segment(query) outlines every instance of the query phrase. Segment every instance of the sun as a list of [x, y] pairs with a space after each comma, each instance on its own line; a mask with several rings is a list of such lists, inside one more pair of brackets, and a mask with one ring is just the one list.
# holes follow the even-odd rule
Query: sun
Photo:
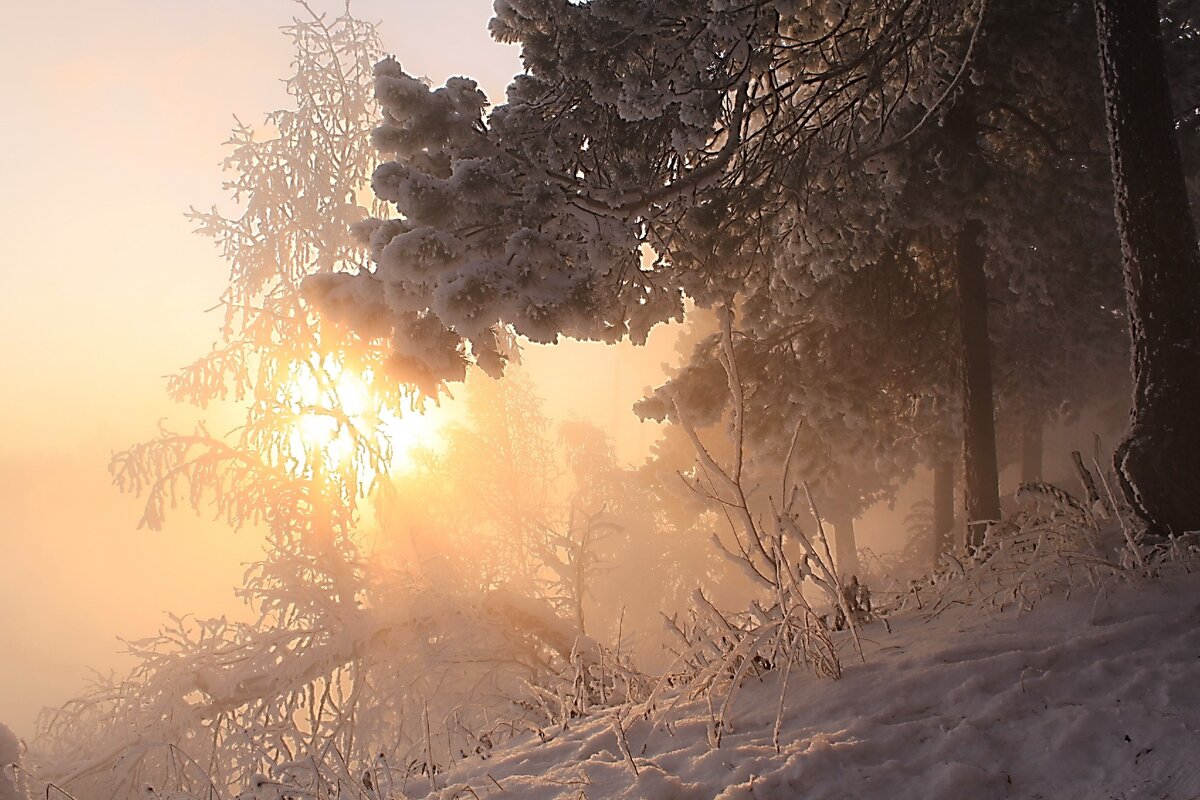
[[371, 478], [377, 472], [395, 475], [412, 469], [417, 451], [437, 449], [443, 416], [439, 407], [419, 409], [409, 394], [371, 367], [356, 368], [343, 357], [315, 355], [292, 364], [280, 398], [289, 429], [287, 450], [290, 461], [302, 472], [358, 470], [360, 480]]

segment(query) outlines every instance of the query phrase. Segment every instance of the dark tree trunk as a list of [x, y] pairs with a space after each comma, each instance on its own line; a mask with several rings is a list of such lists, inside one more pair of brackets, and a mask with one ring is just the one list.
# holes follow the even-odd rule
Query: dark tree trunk
[[986, 276], [984, 270], [985, 251], [982, 241], [984, 227], [978, 220], [967, 220], [957, 236], [955, 257], [959, 295], [959, 310], [962, 344], [961, 366], [963, 425], [963, 489], [968, 526], [967, 543], [971, 548], [981, 545], [988, 521], [998, 520], [1000, 515], [991, 358], [989, 332]]
[[835, 566], [839, 575], [846, 579], [853, 575], [858, 575], [860, 571], [854, 525], [854, 518], [851, 513], [838, 509], [830, 514], [830, 521], [834, 529], [834, 552]]
[[1044, 425], [1042, 411], [1036, 403], [1027, 403], [1023, 410], [1021, 432], [1021, 483], [1028, 483], [1043, 480], [1043, 435]]
[[1116, 451], [1115, 465], [1124, 493], [1141, 517], [1161, 534], [1200, 529], [1200, 312], [1200, 256], [1183, 177], [1179, 147], [1175, 138], [1157, 3], [1146, 0], [1095, 0], [1100, 57], [1113, 171], [1116, 216], [1121, 238], [1133, 353], [1134, 398], [1130, 429]]
[[942, 554], [953, 552], [954, 546], [953, 536], [954, 522], [954, 483], [955, 475], [953, 460], [939, 462], [934, 468], [933, 473], [934, 484], [933, 489], [933, 512], [934, 566], [938, 563]]

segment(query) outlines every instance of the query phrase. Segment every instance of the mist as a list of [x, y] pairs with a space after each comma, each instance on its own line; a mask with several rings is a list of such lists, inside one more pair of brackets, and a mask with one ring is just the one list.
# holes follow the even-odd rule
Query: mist
[[[1133, 301], [1127, 221], [1109, 72], [1095, 71], [1095, 20], [1066, 1], [1040, 16], [966, 0], [919, 0], [911, 19], [877, 4], [584, 3], [376, 0], [164, 3], [118, 0], [21, 6], [0, 39], [1, 101], [16, 121], [0, 130], [6, 290], [0, 294], [0, 565], [0, 797], [331, 798], [593, 797], [998, 797], [1185, 796], [1200, 785], [1186, 748], [1200, 715], [1192, 619], [1199, 549], [1188, 450], [1188, 344], [1156, 347], [1190, 325], [1185, 301], [1166, 334]], [[1169, 5], [1159, 18], [1173, 102], [1194, 113], [1195, 29]], [[1168, 205], [1192, 221], [1196, 127], [1175, 123], [1181, 188]]]
[[[296, 9], [290, 2], [216, 2], [188, 8], [137, 0], [100, 5], [80, 2], [14, 7], [0, 50], [4, 69], [23, 78], [5, 81], [0, 94], [13, 117], [23, 121], [0, 132], [0, 163], [8, 177], [0, 191], [6, 234], [5, 292], [0, 300], [0, 361], [9, 387], [0, 399], [4, 420], [0, 456], [0, 539], [10, 571], [2, 587], [3, 624], [6, 658], [0, 661], [0, 717], [24, 735], [33, 735], [36, 712], [69, 698], [92, 674], [129, 666], [118, 637], [139, 638], [155, 632], [167, 612], [242, 615], [243, 604], [232, 595], [246, 563], [262, 553], [262, 532], [233, 532], [206, 514], [179, 513], [163, 534], [137, 530], [141, 503], [114, 490], [107, 468], [112, 453], [150, 434], [159, 418], [186, 424], [203, 415], [222, 431], [238, 424], [237, 413], [198, 413], [165, 397], [163, 377], [208, 349], [220, 331], [211, 309], [224, 289], [228, 268], [183, 215], [188, 208], [228, 203], [220, 187], [223, 146], [236, 113], [254, 124], [286, 98], [280, 82], [292, 54], [280, 30]], [[398, 6], [377, 2], [355, 4], [365, 19], [393, 16], [387, 46], [409, 53], [415, 66], [440, 79], [465, 65], [485, 77], [497, 97], [519, 64], [512, 48], [493, 44], [485, 34], [489, 9], [472, 3]], [[456, 54], [431, 44], [450, 36], [469, 42]], [[188, 580], [180, 581], [170, 565], [189, 564]], [[64, 215], [83, 201], [88, 213]]]

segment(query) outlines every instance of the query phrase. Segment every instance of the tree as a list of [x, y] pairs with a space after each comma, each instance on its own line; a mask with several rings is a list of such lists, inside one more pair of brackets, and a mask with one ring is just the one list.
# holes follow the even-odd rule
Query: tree
[[[392, 464], [391, 436], [415, 398], [388, 358], [387, 344], [319, 320], [299, 290], [306, 274], [362, 268], [366, 254], [349, 229], [382, 208], [359, 205], [376, 154], [369, 141], [374, 117], [370, 72], [380, 50], [375, 28], [348, 13], [328, 18], [300, 3], [305, 13], [285, 30], [295, 47], [289, 106], [268, 116], [264, 130], [238, 123], [226, 164], [238, 213], [191, 212], [201, 233], [214, 238], [231, 268], [221, 341], [169, 381], [171, 395], [201, 406], [227, 399], [245, 403], [245, 425], [222, 438], [202, 426], [187, 435], [168, 431], [116, 455], [111, 467], [118, 485], [146, 497], [143, 523], [157, 529], [179, 502], [214, 512], [233, 527], [258, 523], [266, 528], [267, 554], [248, 568], [240, 593], [252, 610], [250, 622], [174, 616], [156, 635], [128, 644], [135, 663], [126, 675], [104, 678], [40, 720], [41, 776], [79, 793], [168, 796], [252, 795], [307, 796], [402, 794], [401, 785], [437, 787], [439, 770], [464, 753], [483, 753], [506, 738], [644, 691], [638, 676], [593, 642], [584, 642], [545, 597], [495, 585], [519, 567], [542, 578], [531, 500], [545, 486], [521, 487], [517, 480], [541, 477], [537, 442], [508, 439], [476, 493], [500, 499], [510, 513], [495, 526], [522, 534], [484, 587], [469, 584], [443, 564], [393, 566], [369, 553], [359, 520], [385, 487]], [[540, 418], [538, 409], [517, 402], [480, 408], [500, 431]]]
[[[352, 529], [359, 502], [391, 462], [386, 420], [395, 420], [406, 400], [406, 389], [386, 377], [386, 349], [319, 321], [300, 295], [301, 280], [312, 272], [352, 269], [366, 256], [348, 228], [372, 212], [358, 202], [376, 160], [369, 136], [375, 112], [368, 76], [381, 48], [375, 28], [348, 13], [328, 18], [300, 2], [301, 15], [284, 29], [297, 55], [285, 85], [292, 104], [267, 116], [263, 129], [239, 121], [228, 143], [228, 191], [241, 208], [234, 215], [191, 209], [197, 232], [214, 240], [230, 271], [220, 340], [211, 351], [167, 380], [170, 397], [203, 408], [222, 401], [244, 403], [245, 422], [229, 436], [213, 435], [203, 423], [183, 434], [160, 425], [159, 436], [118, 453], [109, 466], [118, 487], [146, 498], [141, 524], [158, 530], [180, 501], [236, 527], [261, 524], [267, 529], [268, 554], [249, 568], [241, 594], [259, 616], [255, 623], [175, 619], [157, 636], [130, 644], [138, 663], [126, 678], [105, 683], [43, 720], [40, 743], [57, 756], [59, 783], [109, 781], [116, 792], [138, 771], [156, 771], [172, 760], [172, 747], [211, 767], [213, 781], [237, 783], [264, 769], [264, 759], [327, 736], [350, 748], [354, 704], [307, 706], [308, 697], [336, 697], [361, 677], [354, 636], [342, 635], [363, 623], [362, 604], [370, 586]], [[257, 743], [247, 741], [242, 732], [250, 726], [267, 731]], [[276, 723], [295, 715], [290, 730]]]
[[358, 516], [392, 467], [391, 433], [414, 398], [389, 363], [387, 345], [320, 320], [301, 295], [300, 283], [307, 274], [362, 268], [366, 255], [349, 230], [379, 208], [360, 205], [376, 156], [370, 141], [375, 112], [370, 71], [381, 49], [375, 28], [346, 12], [331, 19], [300, 3], [303, 13], [285, 30], [295, 50], [287, 107], [269, 115], [262, 130], [239, 122], [230, 142], [228, 187], [240, 210], [190, 213], [201, 234], [212, 237], [230, 266], [221, 339], [212, 351], [169, 380], [171, 396], [203, 407], [222, 400], [244, 402], [245, 423], [225, 438], [202, 426], [185, 435], [167, 430], [114, 456], [111, 468], [118, 486], [146, 497], [143, 524], [157, 529], [181, 501], [237, 526], [259, 524], [266, 528], [267, 555], [248, 567], [240, 594], [252, 608], [250, 622], [174, 616], [157, 635], [128, 644], [135, 663], [125, 676], [106, 678], [40, 720], [43, 777], [78, 792], [210, 795], [285, 786], [300, 796], [332, 796], [372, 784], [384, 790], [418, 772], [434, 786], [438, 769], [461, 751], [483, 751], [515, 730], [495, 731], [495, 718], [537, 720], [545, 706], [530, 703], [528, 681], [561, 689], [557, 676], [570, 661], [570, 641], [543, 604], [520, 597], [484, 599], [464, 594], [440, 575], [388, 569], [366, 556]]
[[[763, 470], [779, 470], [791, 450], [791, 468], [809, 484], [834, 530], [837, 568], [847, 576], [857, 573], [857, 549], [853, 532], [854, 520], [869, 506], [892, 493], [917, 464], [916, 428], [929, 421], [910, 409], [913, 373], [905, 372], [916, 362], [892, 357], [925, 355], [917, 374], [927, 377], [938, 374], [937, 349], [926, 334], [937, 325], [891, 325], [913, 311], [911, 288], [920, 284], [915, 265], [908, 269], [862, 271], [839, 281], [824, 282], [810, 295], [809, 315], [790, 321], [769, 338], [738, 331], [733, 348], [745, 394], [746, 416], [744, 427], [750, 460]], [[728, 379], [720, 363], [721, 334], [704, 338], [681, 369], [636, 408], [641, 415], [657, 419], [673, 419], [676, 405], [694, 426], [706, 427], [728, 422]], [[892, 347], [880, 348], [880, 337], [897, 339]], [[880, 281], [897, 291], [880, 291]]]
[[[921, 173], [929, 176], [916, 196], [929, 195], [943, 217], [957, 223], [925, 246], [943, 250], [953, 266], [960, 363], [965, 507], [969, 523], [999, 516], [997, 426], [1007, 414], [1024, 433], [1034, 433], [1055, 417], [1093, 401], [1087, 393], [1109, 375], [1110, 352], [1119, 348], [1119, 294], [1109, 266], [1115, 258], [1115, 238], [1100, 209], [1106, 178], [1100, 137], [1100, 86], [1088, 72], [1087, 16], [1075, 3], [1009, 3], [989, 6], [970, 64], [971, 79], [948, 105], [939, 127], [929, 126], [912, 138], [902, 163], [919, 187]], [[982, 543], [983, 525], [971, 524], [970, 545]], [[1037, 436], [1030, 436], [1028, 452], [1033, 456]]]
[[[960, 68], [960, 48], [945, 45], [973, 29], [976, 19], [945, 2], [883, 2], [859, 18], [834, 1], [779, 16], [770, 3], [750, 3], [736, 10], [715, 10], [706, 2], [680, 1], [654, 7], [612, 2], [499, 4], [492, 31], [501, 40], [522, 42], [527, 71], [510, 86], [508, 102], [485, 115], [486, 100], [471, 80], [455, 79], [432, 91], [390, 59], [377, 66], [377, 93], [386, 116], [375, 142], [395, 159], [376, 171], [372, 186], [401, 216], [364, 227], [374, 250], [375, 269], [354, 275], [329, 275], [310, 282], [311, 292], [332, 315], [396, 334], [398, 351], [444, 378], [460, 378], [462, 358], [469, 354], [487, 370], [499, 371], [505, 356], [494, 340], [507, 326], [535, 341], [554, 341], [561, 335], [609, 341], [628, 335], [640, 341], [651, 325], [680, 315], [684, 292], [706, 307], [772, 283], [794, 294], [815, 280], [800, 264], [812, 248], [804, 215], [820, 212], [826, 229], [843, 222], [850, 233], [840, 253], [853, 255], [860, 239], [877, 240], [871, 203], [849, 201], [890, 193], [885, 169], [858, 183], [837, 184], [838, 204], [816, 195], [831, 176], [802, 155], [829, 160], [836, 152], [843, 171], [862, 163], [875, 143], [896, 132], [893, 125], [876, 134], [865, 129], [882, 115], [928, 116], [945, 99], [944, 74]], [[766, 247], [765, 236], [781, 234], [780, 247]], [[791, 201], [797, 197], [813, 199], [801, 209]]]
[[[943, 126], [929, 126], [886, 154], [893, 195], [873, 223], [894, 233], [871, 266], [840, 270], [806, 286], [802, 297], [792, 299], [785, 284], [752, 295], [744, 302], [739, 357], [760, 422], [753, 426], [760, 447], [779, 449], [796, 417], [812, 423], [799, 433], [805, 470], [824, 498], [837, 498], [837, 472], [864, 463], [884, 486], [912, 470], [914, 447], [918, 460], [934, 468], [949, 460], [948, 439], [962, 435], [977, 472], [966, 485], [971, 519], [993, 519], [1000, 513], [993, 403], [1002, 417], [1019, 418], [1022, 430], [1034, 430], [1087, 404], [1110, 377], [1120, 344], [1119, 287], [1110, 266], [1115, 259], [1115, 238], [1100, 206], [1107, 178], [1100, 136], [1100, 91], [1085, 68], [1093, 57], [1087, 40], [1070, 34], [1088, 19], [1075, 8], [1033, 9], [1008, 3], [1003, 12], [990, 10], [970, 67], [974, 79], [965, 99], [950, 102]], [[691, 388], [681, 397], [719, 396], [720, 371], [700, 349], [692, 361], [710, 365], [676, 379], [708, 383], [707, 394]], [[962, 218], [987, 221], [987, 241], [977, 230], [971, 270], [962, 271]], [[960, 397], [970, 420], [962, 425], [947, 414]], [[949, 490], [939, 491], [944, 529]], [[960, 363], [967, 386], [954, 385]], [[819, 262], [824, 253], [814, 247], [809, 256]]]
[[1194, 411], [1200, 394], [1200, 253], [1188, 199], [1179, 144], [1176, 140], [1158, 4], [1096, 0], [1095, 7], [1111, 154], [1116, 216], [1121, 236], [1133, 353], [1134, 398], [1130, 429], [1115, 453], [1115, 464], [1126, 498], [1156, 531], [1168, 534], [1200, 529], [1200, 511], [1194, 499], [1200, 480], [1200, 423]]
[[[312, 294], [331, 315], [392, 332], [417, 368], [457, 379], [467, 354], [494, 372], [504, 363], [494, 338], [507, 327], [541, 342], [563, 335], [610, 340], [629, 334], [638, 340], [655, 323], [681, 314], [684, 294], [709, 307], [738, 301], [750, 335], [770, 337], [842, 258], [852, 271], [876, 263], [889, 238], [879, 232], [879, 199], [899, 191], [885, 163], [857, 171], [880, 143], [901, 139], [940, 109], [957, 80], [978, 19], [949, 3], [879, 3], [860, 13], [830, 2], [780, 16], [769, 4], [754, 3], [732, 12], [688, 1], [657, 8], [602, 2], [583, 5], [540, 3], [500, 6], [492, 29], [501, 38], [522, 42], [528, 70], [510, 87], [509, 101], [484, 117], [484, 100], [472, 83], [458, 78], [432, 91], [388, 60], [378, 67], [377, 89], [386, 115], [375, 141], [396, 159], [377, 171], [373, 186], [403, 217], [370, 223], [376, 267], [369, 273], [323, 277], [310, 283]], [[599, 70], [598, 59], [625, 67]]]
[[554, 442], [552, 426], [528, 376], [516, 370], [506, 382], [497, 382], [477, 373], [468, 382], [457, 420], [447, 424], [440, 434], [438, 448], [421, 454], [413, 468], [388, 478], [387, 488], [375, 505], [383, 528], [404, 541], [391, 544], [412, 546], [418, 562], [438, 560], [448, 565], [443, 571], [479, 594], [513, 583], [532, 590], [544, 561], [543, 550], [548, 529], [557, 523], [564, 492], [561, 481], [565, 466]]
[[[494, 34], [522, 44], [527, 70], [510, 88], [508, 102], [490, 111], [473, 83], [460, 78], [432, 91], [389, 60], [378, 66], [377, 88], [386, 118], [375, 139], [395, 159], [377, 170], [373, 185], [402, 215], [367, 225], [376, 265], [356, 275], [321, 276], [310, 284], [312, 295], [332, 315], [361, 330], [390, 331], [416, 371], [456, 379], [467, 357], [498, 373], [505, 357], [495, 338], [510, 329], [537, 340], [641, 338], [652, 324], [681, 314], [683, 297], [736, 312], [740, 343], [775, 343], [815, 309], [826, 342], [853, 336], [870, 353], [891, 344], [837, 321], [862, 319], [862, 285], [876, 285], [881, 303], [898, 281], [867, 277], [912, 260], [946, 278], [930, 312], [938, 318], [948, 302], [958, 322], [944, 337], [959, 348], [948, 363], [965, 367], [962, 388], [949, 389], [939, 368], [926, 384], [881, 401], [892, 419], [906, 396], [958, 398], [965, 415], [949, 425], [967, 444], [966, 493], [974, 521], [999, 516], [994, 424], [996, 342], [1020, 340], [985, 323], [998, 303], [1014, 332], [1042, 313], [1101, 320], [1061, 328], [1078, 337], [1112, 322], [1102, 272], [1103, 235], [1081, 257], [1058, 258], [1094, 230], [1095, 214], [1067, 218], [1066, 236], [1045, 224], [1048, 209], [1029, 202], [1049, 180], [1070, 188], [1072, 208], [1086, 208], [1094, 173], [1087, 146], [1063, 149], [1062, 142], [1085, 127], [1094, 86], [1078, 68], [1078, 14], [1069, 2], [1045, 11], [1030, 4], [988, 11], [969, 2], [812, 3], [802, 8], [753, 2], [734, 9], [681, 0], [665, 5], [536, 2], [498, 5]], [[1010, 364], [1006, 374], [1069, 374], [1048, 368], [1076, 350], [1020, 347], [1030, 364]], [[1070, 282], [1088, 274], [1086, 302], [1071, 296]], [[874, 490], [849, 485], [841, 493], [860, 501]]]

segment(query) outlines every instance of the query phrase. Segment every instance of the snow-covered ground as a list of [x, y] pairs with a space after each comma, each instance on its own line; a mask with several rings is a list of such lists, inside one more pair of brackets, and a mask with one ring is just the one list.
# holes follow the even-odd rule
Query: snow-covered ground
[[719, 748], [709, 746], [709, 706], [701, 702], [679, 708], [663, 723], [637, 716], [622, 723], [638, 775], [622, 751], [611, 715], [580, 720], [548, 742], [526, 740], [496, 751], [487, 760], [470, 759], [440, 777], [436, 798], [644, 798], [648, 800], [816, 798], [947, 798], [1146, 799], [1181, 800], [1200, 797], [1200, 574], [1045, 599], [1030, 613], [987, 614], [954, 606], [930, 622], [917, 610], [892, 618], [890, 634], [879, 622], [864, 628], [865, 664], [845, 648], [847, 667], [841, 681], [820, 680], [793, 669], [777, 753], [772, 741], [779, 697], [779, 672], [742, 687]]

